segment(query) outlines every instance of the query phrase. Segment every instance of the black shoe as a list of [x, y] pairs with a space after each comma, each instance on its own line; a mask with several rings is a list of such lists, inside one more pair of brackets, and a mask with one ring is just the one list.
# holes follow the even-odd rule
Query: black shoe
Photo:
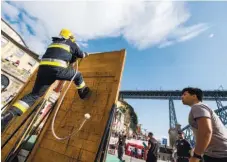
[[86, 87], [85, 87], [81, 89], [78, 89], [78, 93], [81, 99], [85, 99], [89, 98], [89, 97], [91, 93], [91, 92], [90, 88]]
[[14, 116], [12, 112], [10, 111], [5, 112], [3, 115], [2, 113], [1, 120], [1, 132], [3, 132], [7, 126], [9, 122], [13, 119]]

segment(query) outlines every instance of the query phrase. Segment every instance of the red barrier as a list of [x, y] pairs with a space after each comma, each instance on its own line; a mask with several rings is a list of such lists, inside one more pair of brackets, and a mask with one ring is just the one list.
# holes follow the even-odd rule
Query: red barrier
[[140, 159], [144, 159], [144, 146], [135, 144], [133, 143], [127, 143], [126, 147], [125, 152], [126, 155], [134, 157]]

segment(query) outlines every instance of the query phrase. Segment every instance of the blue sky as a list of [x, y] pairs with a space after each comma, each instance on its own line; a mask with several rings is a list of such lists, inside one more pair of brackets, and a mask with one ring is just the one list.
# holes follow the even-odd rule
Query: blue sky
[[[221, 84], [227, 90], [227, 72], [226, 68], [227, 56], [227, 16], [227, 2], [168, 2], [160, 3], [139, 2], [136, 4], [106, 3], [104, 5], [99, 3], [79, 2], [70, 2], [69, 6], [65, 5], [70, 10], [63, 14], [54, 16], [62, 6], [61, 1], [53, 5], [46, 2], [3, 2], [2, 13], [2, 17], [8, 22], [20, 33], [31, 49], [40, 54], [44, 51], [50, 40], [49, 38], [57, 34], [61, 28], [66, 27], [70, 28], [74, 30], [80, 45], [83, 50], [89, 52], [101, 52], [115, 50], [126, 48], [127, 54], [121, 86], [121, 90], [180, 90], [185, 87], [189, 86], [193, 86], [208, 90], [218, 89]], [[135, 109], [139, 117], [139, 121], [143, 127], [151, 131], [159, 138], [167, 135], [169, 125], [168, 112], [168, 101], [150, 100], [127, 100]], [[180, 101], [175, 101], [175, 105], [178, 121], [183, 126], [187, 125], [187, 116], [190, 108], [182, 105]], [[216, 108], [215, 102], [206, 102], [214, 108]]]

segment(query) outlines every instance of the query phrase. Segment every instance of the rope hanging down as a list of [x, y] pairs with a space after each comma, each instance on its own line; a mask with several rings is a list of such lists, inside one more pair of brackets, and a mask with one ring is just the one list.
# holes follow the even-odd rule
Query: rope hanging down
[[76, 72], [72, 79], [71, 80], [61, 99], [58, 105], [56, 110], [52, 121], [51, 126], [52, 133], [55, 138], [59, 140], [64, 140], [68, 139], [80, 131], [84, 125], [86, 121], [90, 118], [90, 114], [85, 114], [84, 118], [85, 116], [85, 118], [78, 129], [73, 132], [67, 136], [65, 137], [61, 137], [57, 136], [56, 131], [55, 133], [54, 126], [55, 120], [61, 104], [62, 104], [62, 102], [68, 90], [77, 74], [78, 68], [78, 60], [76, 63]]

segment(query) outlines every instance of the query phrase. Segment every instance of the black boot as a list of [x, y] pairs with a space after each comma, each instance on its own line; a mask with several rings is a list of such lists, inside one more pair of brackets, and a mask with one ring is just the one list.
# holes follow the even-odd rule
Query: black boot
[[14, 115], [13, 112], [9, 111], [5, 112], [5, 113], [1, 115], [1, 132], [3, 132], [7, 126], [9, 122], [13, 119]]
[[84, 99], [89, 98], [90, 94], [91, 94], [91, 90], [87, 87], [85, 86], [84, 88], [80, 89], [78, 89], [78, 93], [81, 99]]

